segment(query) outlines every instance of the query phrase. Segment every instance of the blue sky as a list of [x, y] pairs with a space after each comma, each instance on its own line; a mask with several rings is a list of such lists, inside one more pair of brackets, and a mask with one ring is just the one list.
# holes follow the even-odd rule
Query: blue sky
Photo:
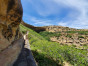
[[22, 1], [23, 11], [23, 19], [26, 23], [36, 26], [41, 26], [54, 25], [67, 26], [72, 28], [83, 29], [88, 29], [88, 0], [20, 0]]

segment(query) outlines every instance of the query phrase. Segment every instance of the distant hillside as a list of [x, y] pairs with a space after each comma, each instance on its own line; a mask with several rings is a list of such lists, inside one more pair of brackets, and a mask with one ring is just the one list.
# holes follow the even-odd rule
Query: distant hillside
[[61, 26], [54, 26], [56, 25], [48, 26], [36, 27], [32, 25], [28, 24], [23, 21], [22, 20], [21, 24], [29, 28], [30, 28], [35, 31], [39, 33], [40, 32], [44, 31], [53, 32], [59, 32], [72, 31], [88, 31], [88, 29], [78, 29], [72, 28]]
[[48, 40], [54, 41], [59, 43], [62, 44], [72, 45], [81, 46], [88, 44], [88, 30], [86, 29], [78, 29], [66, 27], [60, 26], [51, 26], [37, 27], [33, 26], [22, 21], [22, 23], [21, 24], [39, 33], [43, 36]]
[[88, 29], [78, 29], [72, 28], [61, 26], [44, 26], [45, 29], [46, 27], [46, 31], [51, 32], [59, 32], [72, 31], [88, 31]]
[[23, 21], [22, 20], [21, 24], [37, 32], [45, 31], [45, 28], [43, 27], [36, 27], [26, 23]]
[[57, 42], [61, 44], [69, 45], [73, 45], [79, 47], [84, 47], [85, 44], [85, 47], [88, 43], [88, 31], [72, 31], [58, 32], [54, 32], [42, 31], [44, 32], [40, 32], [40, 33], [43, 37], [49, 41], [52, 41]]

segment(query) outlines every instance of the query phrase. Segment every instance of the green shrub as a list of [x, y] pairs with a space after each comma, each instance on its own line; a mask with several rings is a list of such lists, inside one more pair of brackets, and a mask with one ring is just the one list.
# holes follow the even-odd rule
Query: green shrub
[[66, 35], [66, 37], [72, 38], [72, 35], [68, 35], [70, 34]]
[[59, 33], [55, 33], [44, 31], [42, 32], [38, 33], [46, 39], [46, 40], [50, 41], [50, 37], [55, 37], [53, 36], [57, 37], [60, 37], [62, 35]]
[[22, 31], [23, 34], [26, 34], [28, 32], [26, 31]]
[[85, 38], [82, 36], [78, 36], [78, 38]]

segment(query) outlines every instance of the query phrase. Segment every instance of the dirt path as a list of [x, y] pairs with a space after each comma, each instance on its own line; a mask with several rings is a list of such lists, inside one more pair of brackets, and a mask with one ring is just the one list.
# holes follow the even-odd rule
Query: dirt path
[[28, 33], [24, 35], [24, 39], [25, 41], [21, 52], [17, 60], [13, 65], [14, 66], [37, 66], [37, 65], [33, 57], [32, 53], [30, 49], [30, 46], [29, 41], [27, 35], [28, 37]]

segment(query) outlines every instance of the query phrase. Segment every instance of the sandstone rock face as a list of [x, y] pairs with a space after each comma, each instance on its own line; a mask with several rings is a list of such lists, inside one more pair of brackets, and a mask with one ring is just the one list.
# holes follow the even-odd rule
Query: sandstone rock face
[[22, 8], [20, 0], [0, 0], [0, 51], [5, 49], [7, 47], [14, 41], [18, 39], [19, 39], [19, 25], [22, 19]]
[[24, 42], [24, 40], [21, 36], [20, 32], [19, 31], [19, 25], [22, 19], [22, 13], [23, 13], [21, 4], [20, 0], [0, 0], [0, 65], [3, 66], [11, 66], [12, 63], [13, 65], [13, 63], [17, 58], [21, 50], [23, 42]]

